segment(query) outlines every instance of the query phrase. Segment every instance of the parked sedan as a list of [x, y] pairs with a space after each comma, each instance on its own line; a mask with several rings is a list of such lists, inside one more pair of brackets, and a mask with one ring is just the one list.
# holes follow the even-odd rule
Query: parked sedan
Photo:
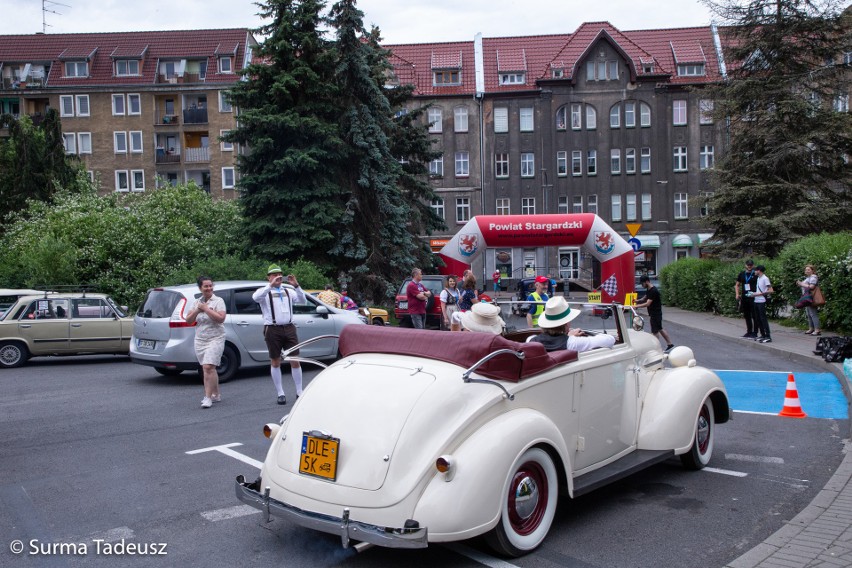
[[40, 292], [36, 294], [20, 295], [3, 312], [0, 323], [0, 367], [12, 368], [23, 365], [32, 356], [51, 355], [106, 354], [127, 354], [132, 330], [132, 320], [126, 312], [126, 307], [119, 306], [107, 295], [95, 293], [62, 293]]
[[[184, 285], [150, 289], [133, 319], [133, 336], [130, 348], [131, 361], [138, 364], [150, 366], [163, 375], [176, 375], [186, 370], [199, 370], [194, 348], [195, 326], [185, 321], [185, 314], [200, 293], [196, 284]], [[259, 305], [251, 297], [257, 289], [268, 284], [264, 281], [224, 281], [215, 283], [215, 294], [224, 300], [227, 312], [225, 321], [226, 341], [220, 365], [217, 369], [220, 382], [228, 381], [242, 367], [269, 365], [269, 356], [263, 335], [263, 319]], [[301, 341], [322, 335], [338, 335], [346, 324], [367, 324], [366, 318], [355, 313], [328, 306], [309, 294], [304, 303], [294, 303], [294, 321]], [[321, 360], [337, 357], [338, 343], [335, 338], [313, 342], [301, 351], [302, 356]]]
[[[389, 314], [384, 308], [362, 306], [358, 308], [357, 313], [365, 317], [368, 323], [374, 325], [389, 325]], [[320, 290], [305, 290], [305, 292], [313, 296], [315, 296], [322, 291]]]
[[[287, 416], [263, 429], [272, 442], [259, 477], [235, 479], [238, 500], [299, 526], [340, 536], [344, 547], [354, 540], [395, 548], [422, 548], [432, 543], [465, 540], [482, 534], [500, 555], [519, 556], [536, 549], [546, 537], [555, 516], [559, 493], [573, 498], [662, 461], [677, 457], [687, 469], [701, 469], [709, 463], [714, 449], [716, 425], [730, 420], [730, 409], [724, 385], [715, 373], [696, 364], [692, 350], [682, 345], [665, 354], [654, 335], [627, 327], [632, 310], [617, 306], [569, 306], [584, 315], [571, 324], [589, 334], [610, 333], [617, 338], [613, 347], [579, 353], [567, 350], [547, 352], [541, 343], [520, 342], [534, 330], [515, 333], [510, 338], [477, 332], [459, 333], [359, 326], [345, 328], [340, 338], [341, 359], [316, 376]], [[641, 318], [636, 316], [633, 323], [641, 330]]]

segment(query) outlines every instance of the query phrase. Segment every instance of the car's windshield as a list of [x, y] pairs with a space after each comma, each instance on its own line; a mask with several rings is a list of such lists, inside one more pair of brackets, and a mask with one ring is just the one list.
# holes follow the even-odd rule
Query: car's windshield
[[[568, 302], [569, 309], [578, 311], [579, 315], [569, 323], [570, 329], [579, 329], [596, 332], [602, 332], [620, 336], [619, 321], [615, 315], [613, 306], [609, 304], [593, 304], [581, 302]], [[509, 332], [528, 328], [525, 316], [512, 316], [512, 305], [531, 306], [537, 305], [533, 303], [504, 300], [498, 300], [497, 305], [501, 307], [501, 316], [506, 323]]]

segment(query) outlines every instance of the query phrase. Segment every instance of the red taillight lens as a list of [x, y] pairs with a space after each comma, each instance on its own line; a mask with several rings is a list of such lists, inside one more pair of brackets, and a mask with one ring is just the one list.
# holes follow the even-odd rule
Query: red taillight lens
[[450, 461], [443, 456], [440, 456], [436, 461], [436, 467], [439, 472], [444, 473], [448, 472], [450, 468]]
[[193, 327], [197, 324], [195, 322], [191, 323], [186, 322], [184, 316], [184, 309], [186, 305], [186, 299], [182, 298], [175, 307], [171, 316], [169, 323], [169, 328], [180, 328]]

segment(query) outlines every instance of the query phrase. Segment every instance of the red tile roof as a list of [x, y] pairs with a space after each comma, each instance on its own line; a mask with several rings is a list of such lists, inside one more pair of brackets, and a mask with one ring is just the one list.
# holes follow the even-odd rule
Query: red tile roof
[[[254, 39], [246, 28], [233, 29], [183, 30], [162, 31], [65, 34], [0, 35], [0, 63], [52, 63], [47, 82], [47, 87], [94, 87], [106, 85], [153, 84], [157, 82], [157, 65], [162, 60], [208, 59], [206, 83], [233, 83], [239, 77], [234, 73], [219, 73], [217, 57], [221, 55], [233, 55], [232, 69], [242, 69], [245, 56], [246, 43], [255, 44]], [[116, 58], [141, 59], [140, 76], [114, 76], [113, 63]], [[63, 61], [89, 59], [89, 77], [64, 77]]]

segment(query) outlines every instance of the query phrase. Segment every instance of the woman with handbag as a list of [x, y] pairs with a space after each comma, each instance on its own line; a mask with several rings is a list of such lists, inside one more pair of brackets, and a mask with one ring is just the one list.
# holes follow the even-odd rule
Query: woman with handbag
[[816, 304], [814, 306], [814, 293], [818, 286], [818, 279], [813, 265], [807, 264], [804, 270], [805, 274], [804, 278], [796, 283], [802, 290], [802, 296], [796, 306], [801, 304], [805, 310], [809, 328], [804, 334], [816, 336], [821, 335], [819, 317]]

